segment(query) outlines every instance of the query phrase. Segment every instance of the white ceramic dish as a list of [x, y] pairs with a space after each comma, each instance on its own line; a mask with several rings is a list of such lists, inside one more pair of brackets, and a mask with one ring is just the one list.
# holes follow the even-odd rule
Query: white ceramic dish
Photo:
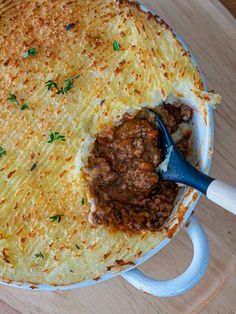
[[[175, 213], [179, 210], [180, 206], [184, 206], [186, 209], [182, 221], [179, 221], [174, 228], [173, 236], [183, 227], [190, 237], [193, 243], [194, 252], [192, 262], [188, 269], [181, 275], [175, 279], [164, 281], [160, 281], [150, 278], [139, 271], [136, 267], [148, 260], [170, 242], [171, 238], [165, 238], [153, 249], [140, 258], [135, 261], [135, 265], [128, 268], [124, 271], [120, 272], [116, 271], [105, 275], [100, 279], [96, 281], [92, 280], [88, 280], [75, 284], [67, 286], [55, 286], [43, 285], [33, 286], [34, 290], [42, 290], [46, 291], [61, 290], [67, 290], [97, 284], [103, 281], [114, 278], [116, 276], [120, 275], [138, 289], [156, 296], [175, 296], [183, 293], [190, 289], [197, 284], [207, 269], [209, 253], [207, 239], [203, 230], [195, 217], [191, 216], [200, 196], [198, 192], [186, 187], [182, 189], [172, 215], [172, 219]], [[193, 155], [201, 170], [207, 173], [209, 172], [212, 158], [214, 125], [212, 110], [209, 103], [204, 112], [194, 112], [192, 125], [194, 141]], [[2, 284], [8, 285], [19, 288], [29, 289], [33, 288], [31, 284], [24, 284], [16, 282], [2, 282]], [[190, 51], [179, 35], [176, 35], [178, 40], [183, 46], [186, 51]], [[191, 54], [192, 62], [197, 66], [196, 60]], [[207, 90], [206, 82], [202, 76], [205, 90]], [[141, 4], [141, 9], [147, 11], [146, 7]], [[184, 226], [189, 220], [188, 227]]]

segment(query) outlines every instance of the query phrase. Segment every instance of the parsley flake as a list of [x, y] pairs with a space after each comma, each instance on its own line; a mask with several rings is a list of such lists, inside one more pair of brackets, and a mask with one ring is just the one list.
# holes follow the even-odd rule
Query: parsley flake
[[56, 83], [52, 80], [48, 80], [45, 84], [49, 92], [52, 88], [52, 87], [56, 87], [54, 88], [58, 89], [57, 84], [58, 83]]
[[74, 80], [78, 78], [79, 76], [78, 74], [77, 76], [73, 78], [69, 78], [65, 80], [65, 87], [61, 87], [58, 91], [57, 94], [63, 94], [68, 93], [68, 91], [72, 89], [74, 82]]
[[11, 94], [10, 92], [8, 100], [12, 102], [16, 102], [18, 104], [17, 98], [16, 98], [15, 94]]
[[104, 104], [105, 100], [104, 98], [100, 103], [101, 106]]
[[25, 110], [29, 110], [29, 108], [28, 104], [24, 103], [23, 105], [19, 105], [21, 104], [19, 103], [15, 94], [11, 94], [10, 92], [8, 100], [10, 100], [8, 101], [15, 103], [13, 102], [17, 103], [18, 106], [20, 106], [20, 110], [24, 111]]
[[59, 224], [61, 220], [62, 215], [63, 216], [65, 216], [61, 214], [57, 214], [51, 217], [50, 218], [51, 222], [53, 222], [57, 221]]
[[40, 252], [35, 254], [36, 259], [37, 258], [41, 258], [44, 259], [44, 256], [41, 251]]
[[74, 80], [81, 76], [79, 75], [76, 76], [72, 78], [69, 78], [65, 80], [65, 84], [64, 88], [63, 86], [59, 88], [58, 87], [57, 83], [52, 80], [47, 81], [46, 84], [47, 89], [50, 91], [52, 88], [53, 87], [57, 90], [56, 94], [59, 95], [59, 94], [63, 94], [63, 95], [67, 93], [72, 89], [74, 82]]
[[37, 52], [36, 48], [33, 48], [29, 49], [29, 50], [25, 52], [23, 57], [26, 58], [30, 56], [34, 56], [38, 53]]
[[0, 148], [0, 158], [4, 155], [6, 155], [6, 150], [1, 147]]
[[39, 162], [37, 162], [33, 164], [30, 170], [31, 171], [32, 171], [37, 167], [37, 163]]
[[80, 246], [77, 244], [76, 243], [76, 247], [79, 251], [80, 250]]
[[58, 132], [54, 132], [50, 131], [50, 141], [49, 139], [48, 143], [51, 143], [57, 140], [62, 141], [66, 141], [66, 139], [64, 135], [62, 135]]
[[119, 51], [120, 49], [119, 43], [115, 40], [113, 43], [113, 48], [115, 51]]
[[26, 103], [22, 105], [20, 109], [20, 110], [24, 111], [22, 110], [29, 110], [29, 108], [28, 103], [27, 105]]
[[68, 93], [69, 90], [72, 89], [73, 85], [74, 79], [68, 78], [70, 79], [67, 79], [65, 80], [66, 84], [64, 85], [67, 85], [63, 88], [62, 86], [58, 91], [57, 94], [63, 94]]
[[70, 269], [71, 270], [69, 270], [72, 274], [74, 271]]
[[82, 205], [86, 204], [85, 203], [84, 197], [83, 199], [82, 197], [81, 204]]

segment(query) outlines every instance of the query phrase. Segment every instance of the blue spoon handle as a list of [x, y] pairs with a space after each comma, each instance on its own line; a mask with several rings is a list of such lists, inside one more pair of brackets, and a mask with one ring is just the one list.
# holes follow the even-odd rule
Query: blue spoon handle
[[204, 174], [196, 169], [190, 165], [190, 168], [188, 165], [188, 170], [187, 175], [184, 175], [182, 184], [184, 183], [198, 190], [207, 196], [208, 199], [224, 208], [235, 215], [236, 215], [236, 187], [233, 186], [221, 180], [214, 179]]
[[187, 185], [192, 187], [205, 194], [208, 199], [224, 208], [235, 215], [236, 215], [236, 187], [233, 186], [221, 180], [215, 179], [208, 176], [198, 170], [191, 165], [186, 161], [178, 153], [174, 155], [176, 164], [169, 169], [165, 175], [162, 175], [166, 172], [160, 172], [160, 175], [163, 180], [169, 181], [173, 181]]
[[161, 179], [165, 181], [169, 181], [181, 183], [192, 187], [198, 190], [202, 193], [206, 195], [207, 190], [212, 181], [216, 180], [198, 170], [194, 167], [187, 161], [183, 157], [179, 152], [176, 147], [174, 143], [172, 142], [167, 145], [171, 145], [167, 154], [169, 154], [169, 159], [166, 171], [160, 169], [159, 175]]
[[208, 187], [215, 179], [199, 171], [193, 167], [192, 167], [188, 169], [188, 174], [186, 177], [185, 184], [186, 184], [198, 190], [202, 193], [206, 195]]
[[176, 158], [176, 155], [175, 158], [176, 167], [174, 167], [174, 170], [178, 168], [178, 175], [176, 175], [172, 170], [171, 173], [175, 178], [176, 182], [182, 183], [186, 185], [188, 185], [196, 189], [202, 193], [206, 195], [207, 191], [208, 188], [212, 181], [216, 180], [215, 179], [205, 174], [198, 170], [194, 167], [188, 162], [181, 160], [182, 161], [178, 163], [180, 157], [182, 160], [182, 156], [178, 156], [179, 158]]

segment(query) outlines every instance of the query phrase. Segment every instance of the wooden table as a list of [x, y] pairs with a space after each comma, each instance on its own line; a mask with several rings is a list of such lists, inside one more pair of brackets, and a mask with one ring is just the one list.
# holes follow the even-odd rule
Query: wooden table
[[235, 18], [236, 15], [236, 1], [234, 0], [220, 0], [226, 7], [231, 13]]
[[[29, 313], [78, 313], [82, 314], [91, 313], [156, 313], [160, 314], [171, 313], [185, 313], [224, 314], [236, 312], [236, 217], [202, 198], [197, 208], [196, 215], [200, 220], [206, 231], [209, 241], [211, 252], [210, 264], [206, 274], [199, 285], [185, 295], [176, 298], [162, 299], [146, 295], [136, 290], [122, 279], [118, 278], [92, 287], [66, 292], [47, 293], [16, 290], [8, 287], [0, 286], [0, 314]], [[233, 17], [218, 0], [162, 0], [158, 1], [147, 0], [151, 8], [156, 9], [161, 16], [183, 37], [194, 53], [207, 79], [210, 89], [216, 89], [223, 97], [223, 104], [215, 111], [215, 145], [212, 175], [226, 180], [232, 183], [236, 182], [236, 166], [235, 162], [236, 150], [236, 57], [236, 36], [235, 21]], [[159, 279], [170, 278], [179, 274], [186, 268], [191, 259], [191, 243], [182, 230], [165, 249], [141, 267], [145, 272]], [[233, 4], [236, 0], [221, 0]]]

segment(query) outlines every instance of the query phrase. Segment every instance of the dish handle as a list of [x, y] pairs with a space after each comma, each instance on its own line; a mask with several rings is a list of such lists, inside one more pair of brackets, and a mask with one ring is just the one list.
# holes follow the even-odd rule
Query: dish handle
[[192, 241], [193, 247], [194, 252], [192, 261], [190, 265], [186, 270], [186, 271], [179, 276], [173, 279], [169, 280], [157, 280], [150, 277], [146, 275], [136, 268], [132, 270], [123, 273], [121, 276], [136, 288], [142, 291], [154, 296], [165, 297], [171, 297], [180, 295], [186, 292], [192, 288], [198, 283], [205, 273], [208, 265], [209, 255], [208, 241], [205, 233], [203, 229], [199, 223], [196, 217], [192, 216], [189, 223], [184, 228], [187, 233]]

